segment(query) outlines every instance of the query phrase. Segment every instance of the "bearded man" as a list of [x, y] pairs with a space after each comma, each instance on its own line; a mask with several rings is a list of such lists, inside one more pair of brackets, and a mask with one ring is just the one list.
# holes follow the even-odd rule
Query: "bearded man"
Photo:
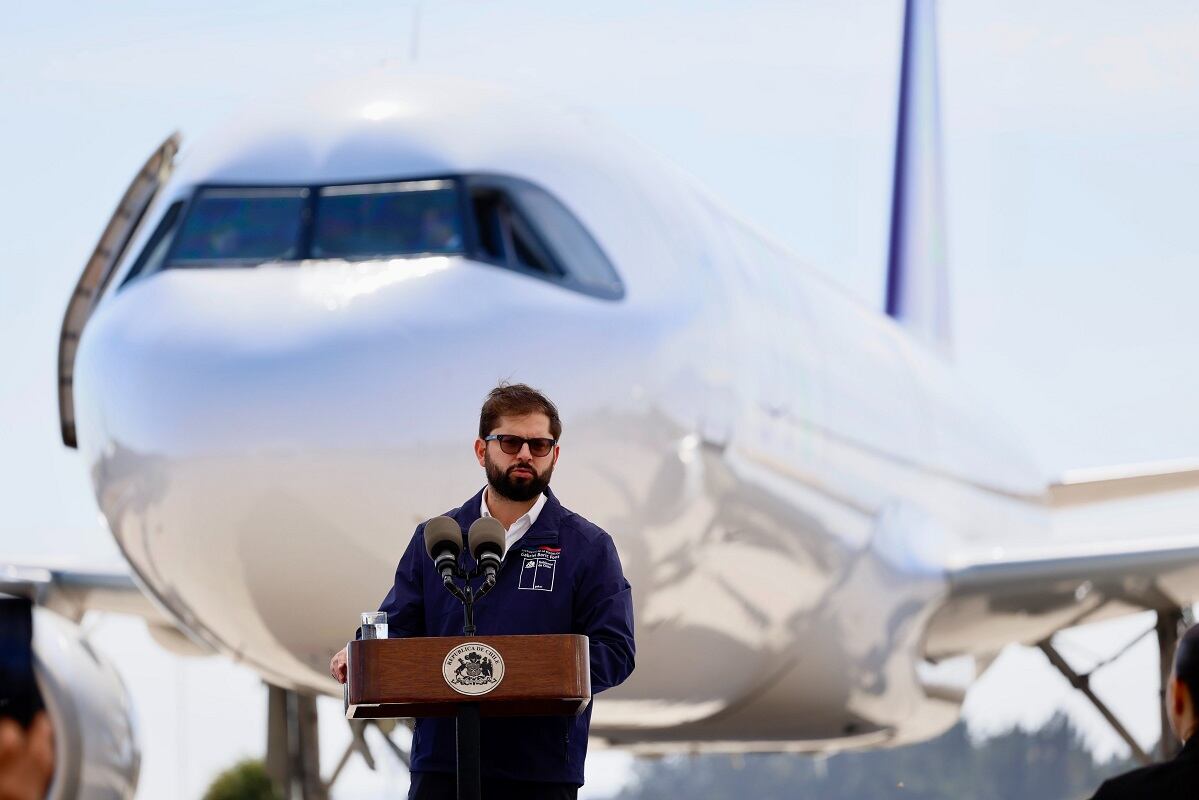
[[[478, 438], [473, 442], [476, 458], [485, 471], [487, 483], [475, 496], [447, 514], [464, 530], [482, 516], [492, 516], [506, 528], [506, 549], [495, 587], [474, 608], [478, 636], [571, 633], [589, 636], [592, 693], [623, 683], [634, 667], [632, 596], [611, 537], [599, 527], [563, 507], [548, 487], [560, 453], [561, 424], [557, 409], [544, 395], [527, 385], [501, 385], [491, 391], [481, 409]], [[575, 798], [582, 782], [592, 704], [580, 716], [483, 718], [481, 725], [482, 794], [485, 800]], [[426, 554], [422, 524], [417, 528], [397, 567], [394, 584], [379, 608], [388, 614], [389, 637], [462, 635], [462, 611], [459, 602], [447, 592]], [[410, 800], [456, 797], [455, 719], [451, 718], [417, 719], [412, 746]], [[347, 680], [344, 649], [330, 663], [331, 674], [343, 683]]]

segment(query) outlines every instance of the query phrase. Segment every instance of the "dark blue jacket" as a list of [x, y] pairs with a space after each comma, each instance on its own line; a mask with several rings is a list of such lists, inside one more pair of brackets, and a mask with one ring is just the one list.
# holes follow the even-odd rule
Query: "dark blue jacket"
[[1154, 800], [1174, 800], [1178, 798], [1190, 800], [1199, 794], [1199, 735], [1192, 735], [1177, 755], [1170, 761], [1149, 765], [1106, 780], [1091, 800], [1137, 800], [1150, 797]]
[[[592, 693], [623, 683], [634, 668], [633, 610], [631, 593], [610, 535], [592, 523], [563, 507], [547, 488], [547, 500], [535, 523], [507, 552], [494, 589], [474, 605], [478, 636], [529, 634], [574, 633], [589, 636]], [[487, 718], [482, 720], [481, 754], [483, 778], [569, 783], [582, 785], [592, 705], [577, 717], [533, 717]], [[463, 605], [446, 591], [424, 548], [423, 524], [417, 528], [397, 567], [394, 585], [379, 608], [387, 613], [390, 637], [463, 635]], [[455, 721], [453, 717], [417, 719], [412, 748], [412, 771], [453, 773], [456, 769]], [[481, 491], [450, 514], [465, 532], [480, 515]], [[464, 551], [460, 563], [466, 571], [475, 568], [474, 558]]]

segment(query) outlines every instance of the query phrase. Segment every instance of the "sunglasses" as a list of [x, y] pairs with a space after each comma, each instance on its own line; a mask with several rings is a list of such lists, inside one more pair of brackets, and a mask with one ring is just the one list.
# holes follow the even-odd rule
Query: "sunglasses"
[[527, 442], [530, 454], [535, 457], [544, 457], [550, 453], [557, 440], [548, 438], [525, 438], [513, 435], [494, 434], [482, 437], [485, 442], [497, 441], [502, 451], [509, 455], [517, 455]]

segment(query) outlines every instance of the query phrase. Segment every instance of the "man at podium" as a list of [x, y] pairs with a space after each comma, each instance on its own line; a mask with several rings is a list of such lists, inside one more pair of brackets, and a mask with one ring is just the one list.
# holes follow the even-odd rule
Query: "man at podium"
[[[493, 516], [506, 530], [505, 551], [495, 586], [474, 608], [478, 636], [575, 633], [589, 636], [592, 693], [621, 684], [634, 669], [632, 595], [610, 535], [562, 505], [548, 487], [560, 450], [561, 423], [556, 407], [543, 394], [524, 384], [501, 385], [490, 392], [481, 410], [475, 454], [486, 475], [486, 486], [448, 515], [464, 530], [482, 516]], [[481, 727], [481, 761], [483, 798], [574, 798], [583, 782], [591, 705], [577, 717], [485, 717]], [[422, 525], [417, 528], [397, 567], [394, 584], [379, 608], [388, 614], [389, 636], [462, 636], [463, 618], [460, 602], [448, 593], [427, 556]], [[454, 718], [418, 718], [412, 746], [410, 799], [456, 798], [456, 743]], [[331, 661], [331, 672], [341, 683], [346, 681], [346, 650], [341, 650]]]

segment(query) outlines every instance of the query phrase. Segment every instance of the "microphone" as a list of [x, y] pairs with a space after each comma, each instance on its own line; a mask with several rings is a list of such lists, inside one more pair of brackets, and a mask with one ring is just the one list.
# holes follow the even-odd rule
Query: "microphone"
[[494, 583], [500, 566], [506, 543], [506, 532], [501, 524], [493, 517], [482, 517], [470, 526], [468, 537], [471, 555], [475, 558], [489, 583]]
[[457, 568], [458, 557], [462, 549], [463, 541], [462, 532], [456, 520], [446, 516], [439, 516], [426, 521], [424, 529], [424, 535], [426, 550], [444, 581], [453, 576]]

